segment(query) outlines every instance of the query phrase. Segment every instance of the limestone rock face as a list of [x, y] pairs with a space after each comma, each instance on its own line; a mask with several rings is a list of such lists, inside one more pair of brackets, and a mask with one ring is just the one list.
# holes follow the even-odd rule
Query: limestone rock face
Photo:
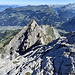
[[6, 56], [2, 59], [0, 59], [0, 75], [74, 75], [75, 73], [75, 32], [69, 33], [63, 36], [58, 38], [59, 35], [57, 31], [52, 27], [48, 25], [42, 25], [40, 26], [33, 20], [16, 35], [5, 48], [4, 56]]
[[64, 36], [57, 39], [52, 42], [47, 44], [48, 45], [39, 45], [35, 46], [32, 48], [31, 48], [29, 52], [27, 52], [23, 55], [19, 56], [13, 60], [7, 60], [6, 58], [2, 60], [0, 60], [0, 75], [24, 75], [28, 74], [33, 75], [69, 75], [67, 74], [72, 75], [74, 75], [75, 73], [75, 44], [71, 44], [71, 41], [69, 41], [70, 39], [67, 37], [73, 38], [72, 40], [74, 40], [75, 37], [74, 36], [70, 36], [70, 35], [74, 34], [75, 36], [75, 32], [71, 33], [69, 35], [67, 34], [65, 38]]
[[39, 45], [45, 45], [52, 41], [53, 40], [58, 39], [56, 38], [60, 37], [59, 33], [52, 27], [49, 25], [43, 25], [39, 26], [36, 22], [35, 20], [32, 20], [29, 24], [22, 29], [10, 42], [5, 48], [5, 51], [8, 51], [4, 53], [6, 53], [5, 57], [7, 55], [8, 55], [12, 58], [11, 59], [18, 56], [19, 54], [22, 55], [26, 53], [28, 51], [30, 51], [28, 50], [34, 46]]

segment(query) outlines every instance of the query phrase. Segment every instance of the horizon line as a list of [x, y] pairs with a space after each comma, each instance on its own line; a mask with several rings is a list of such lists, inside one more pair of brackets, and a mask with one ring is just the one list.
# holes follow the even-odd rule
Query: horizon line
[[61, 3], [56, 4], [58, 3], [54, 4], [56, 3], [52, 4], [54, 3], [48, 4], [34, 4], [36, 5], [32, 4], [0, 4], [1, 5], [10, 5], [21, 6], [26, 6], [30, 5], [33, 6], [44, 5], [66, 5], [71, 4], [75, 4], [75, 2], [73, 3], [68, 3], [60, 4]]

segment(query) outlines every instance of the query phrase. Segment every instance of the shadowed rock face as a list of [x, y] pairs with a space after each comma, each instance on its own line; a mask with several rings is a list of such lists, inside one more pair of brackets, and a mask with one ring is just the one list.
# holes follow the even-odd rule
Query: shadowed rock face
[[11, 58], [11, 59], [15, 57], [13, 56], [17, 57], [19, 55], [23, 55], [27, 52], [32, 48], [39, 45], [45, 45], [52, 41], [53, 40], [58, 39], [56, 38], [60, 37], [59, 33], [52, 27], [49, 25], [43, 25], [39, 26], [36, 22], [35, 20], [32, 20], [29, 24], [22, 29], [10, 42], [5, 48], [6, 51], [8, 51], [4, 53], [8, 54]]
[[65, 38], [66, 36], [70, 44], [75, 44], [75, 31], [70, 33], [65, 34]]

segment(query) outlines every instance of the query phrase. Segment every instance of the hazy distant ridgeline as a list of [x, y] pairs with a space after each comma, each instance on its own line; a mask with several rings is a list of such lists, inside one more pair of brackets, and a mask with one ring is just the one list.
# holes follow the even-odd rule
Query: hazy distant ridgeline
[[14, 25], [19, 26], [23, 26], [28, 24], [31, 19], [35, 19], [38, 23], [38, 24], [42, 25], [40, 24], [46, 24], [46, 23], [51, 25], [52, 24], [56, 21], [57, 23], [59, 21], [59, 17], [58, 16], [54, 11], [53, 9], [46, 5], [45, 6], [41, 5], [42, 6], [27, 6], [16, 8], [12, 9], [14, 8], [8, 8], [2, 12], [0, 14], [0, 25], [3, 26], [16, 26]]
[[57, 28], [58, 29], [60, 29], [68, 31], [70, 30], [66, 30], [65, 27], [68, 26], [69, 28], [70, 25], [71, 24], [71, 30], [69, 31], [74, 31], [74, 28], [72, 28], [74, 25], [73, 23], [75, 23], [74, 19], [72, 24], [71, 23], [69, 24], [67, 25], [64, 24], [65, 22], [67, 24], [67, 20], [68, 21], [75, 16], [75, 4], [69, 4], [67, 5], [52, 5], [50, 6], [46, 5], [32, 6], [31, 5], [18, 7], [18, 6], [10, 6], [12, 7], [16, 7], [18, 8], [8, 8], [1, 12], [0, 13], [0, 26], [24, 26], [28, 24], [32, 19], [35, 19], [39, 25], [45, 24], [44, 25], [46, 24], [51, 25]]
[[20, 7], [17, 5], [0, 5], [0, 12], [1, 12], [7, 8], [12, 7], [13, 8]]

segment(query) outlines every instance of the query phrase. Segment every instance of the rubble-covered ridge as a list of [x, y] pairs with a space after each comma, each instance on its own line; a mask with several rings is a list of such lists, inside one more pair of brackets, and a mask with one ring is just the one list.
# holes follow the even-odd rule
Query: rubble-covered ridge
[[[29, 48], [28, 51], [26, 51], [24, 55], [19, 55], [13, 60], [12, 58], [11, 60], [8, 58], [0, 59], [0, 75], [74, 75], [75, 73], [75, 42], [73, 42], [75, 39], [75, 32], [71, 32], [73, 33], [69, 33], [65, 35], [62, 37], [60, 37], [53, 41], [49, 43], [44, 45], [45, 44], [36, 45], [32, 47]], [[14, 54], [16, 54], [16, 51], [14, 50], [15, 51]], [[21, 33], [20, 31], [19, 35]], [[45, 33], [44, 31], [43, 33]], [[10, 56], [11, 58], [11, 55]], [[14, 55], [13, 56], [14, 58]]]

